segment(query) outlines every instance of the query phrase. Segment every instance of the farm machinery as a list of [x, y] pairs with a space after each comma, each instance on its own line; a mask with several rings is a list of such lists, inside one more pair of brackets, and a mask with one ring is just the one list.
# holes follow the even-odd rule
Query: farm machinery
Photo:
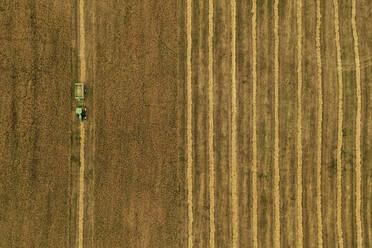
[[86, 107], [82, 106], [78, 106], [76, 109], [75, 114], [76, 112], [77, 118], [81, 121], [86, 120]]
[[75, 94], [75, 98], [81, 105], [77, 107], [76, 108], [75, 113], [80, 121], [86, 120], [87, 116], [86, 115], [87, 110], [85, 106], [83, 104], [85, 99], [86, 89], [85, 85], [82, 83], [75, 83], [75, 87], [74, 90]]
[[79, 102], [84, 102], [86, 92], [86, 88], [84, 84], [82, 83], [75, 83], [75, 99]]

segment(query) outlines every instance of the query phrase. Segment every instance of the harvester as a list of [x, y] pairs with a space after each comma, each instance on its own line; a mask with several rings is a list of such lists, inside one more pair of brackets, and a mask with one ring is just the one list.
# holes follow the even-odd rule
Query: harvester
[[76, 112], [77, 118], [81, 121], [86, 120], [86, 107], [82, 106], [78, 106], [76, 109], [75, 114]]

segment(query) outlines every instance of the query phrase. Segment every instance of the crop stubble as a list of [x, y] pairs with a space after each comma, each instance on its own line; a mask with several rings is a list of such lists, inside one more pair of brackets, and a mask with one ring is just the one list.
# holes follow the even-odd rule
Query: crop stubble
[[274, 8], [274, 99], [275, 97], [274, 104], [274, 176], [273, 180], [274, 196], [273, 200], [274, 210], [274, 247], [280, 247], [280, 188], [279, 181], [280, 183], [279, 164], [279, 113], [278, 109], [279, 105], [279, 68], [279, 32], [278, 28], [279, 24], [279, 19], [278, 10], [279, 0], [275, 0], [273, 8]]
[[317, 220], [317, 244], [319, 248], [323, 248], [323, 233], [322, 210], [322, 194], [321, 190], [322, 176], [321, 170], [322, 164], [322, 143], [323, 105], [322, 70], [322, 61], [321, 50], [320, 31], [322, 19], [320, 9], [320, 0], [317, 0], [316, 5], [317, 18], [316, 25], [316, 36], [317, 70], [317, 103], [318, 107], [317, 110], [317, 145], [316, 174], [316, 194], [317, 202], [316, 206]]
[[355, 147], [356, 159], [355, 172], [356, 190], [355, 188], [356, 196], [356, 206], [355, 210], [356, 220], [356, 232], [357, 246], [362, 247], [363, 243], [362, 234], [361, 211], [361, 149], [360, 151], [361, 143], [360, 139], [361, 135], [361, 78], [359, 54], [358, 33], [356, 25], [356, 1], [354, 0], [352, 2], [352, 25], [354, 44], [354, 50], [356, 73], [356, 88], [357, 106], [357, 110], [355, 124], [356, 125], [355, 132]]
[[302, 35], [302, 0], [297, 0], [296, 4], [297, 10], [296, 9], [297, 31], [297, 170], [296, 175], [297, 173], [296, 189], [297, 187], [296, 196], [297, 231], [296, 234], [296, 247], [303, 247], [303, 229], [302, 196], [303, 192], [302, 187], [302, 166], [303, 162], [302, 139], [302, 79]]
[[273, 247], [273, 241], [274, 221], [273, 217], [274, 211], [273, 204], [268, 204], [273, 201], [274, 194], [273, 187], [273, 176], [274, 170], [273, 166], [274, 160], [274, 128], [275, 124], [271, 114], [274, 112], [274, 99], [275, 87], [273, 87], [272, 79], [274, 78], [274, 56], [271, 55], [274, 53], [274, 18], [274, 9], [272, 5], [268, 8], [270, 1], [257, 1], [257, 26], [256, 30], [257, 36], [257, 44], [256, 48], [257, 54], [257, 74], [256, 105], [257, 161], [256, 171], [257, 181], [257, 241], [258, 247]]
[[279, 48], [279, 110], [279, 145], [280, 155], [279, 159], [280, 185], [280, 204], [281, 217], [280, 215], [281, 246], [286, 247], [294, 247], [296, 234], [296, 207], [295, 203], [296, 195], [295, 187], [290, 186], [295, 184], [296, 173], [296, 158], [295, 154], [296, 148], [296, 103], [295, 99], [297, 94], [296, 89], [296, 49], [297, 39], [295, 29], [296, 25], [296, 13], [295, 4], [291, 1], [284, 1], [279, 1]]
[[[363, 236], [362, 235], [364, 247], [370, 247], [372, 243], [372, 181], [372, 119], [371, 111], [372, 91], [371, 76], [372, 68], [370, 62], [369, 63], [372, 53], [372, 44], [366, 41], [372, 40], [372, 32], [366, 32], [366, 30], [370, 30], [369, 26], [372, 20], [372, 5], [371, 1], [362, 0], [356, 2], [356, 29], [358, 33], [361, 75], [360, 74], [361, 86], [361, 167], [361, 197], [362, 201], [361, 208], [361, 213]], [[354, 59], [352, 60], [354, 69], [355, 69]]]
[[257, 4], [256, 0], [253, 0], [252, 3], [252, 110], [253, 114], [252, 119], [252, 185], [252, 237], [253, 247], [258, 247], [258, 242], [257, 240], [258, 236], [257, 207], [257, 98], [257, 37]]
[[193, 236], [193, 247], [204, 247], [208, 246], [208, 239], [210, 219], [209, 184], [208, 146], [208, 121], [209, 117], [208, 104], [208, 51], [207, 47], [208, 43], [208, 7], [207, 2], [201, 1], [193, 1], [192, 10], [192, 47], [191, 51], [192, 79], [192, 101], [193, 103], [192, 110], [193, 146], [193, 170], [192, 174], [193, 178], [193, 190], [192, 194], [193, 198], [193, 214], [194, 218], [193, 229], [198, 230]]
[[186, 64], [187, 68], [187, 74], [186, 78], [187, 82], [187, 87], [186, 91], [187, 97], [187, 148], [186, 152], [187, 156], [187, 181], [188, 217], [188, 247], [192, 248], [194, 239], [193, 238], [193, 141], [192, 118], [192, 109], [193, 105], [192, 100], [192, 67], [191, 62], [192, 40], [191, 30], [192, 26], [192, 4], [191, 0], [186, 0], [186, 12], [187, 46], [187, 60]]
[[209, 175], [210, 173], [209, 182], [209, 195], [210, 199], [209, 224], [210, 231], [209, 236], [209, 244], [210, 248], [215, 248], [215, 175], [214, 152], [214, 96], [213, 63], [213, 42], [214, 28], [213, 24], [214, 20], [214, 7], [213, 0], [209, 0], [208, 11], [208, 105], [208, 124], [209, 122], [208, 131], [208, 147], [209, 169]]
[[231, 45], [231, 15], [230, 2], [226, 0], [223, 1], [215, 1], [214, 8], [214, 38], [213, 42], [214, 52], [214, 116], [215, 138], [214, 142], [215, 146], [215, 179], [219, 186], [215, 188], [215, 225], [216, 229], [215, 236], [215, 247], [228, 247], [232, 245], [232, 239], [231, 184], [230, 152], [231, 144], [231, 112]]
[[[341, 198], [340, 200], [342, 205], [341, 212], [341, 225], [343, 237], [343, 247], [357, 247], [356, 230], [356, 195], [355, 186], [356, 184], [355, 175], [356, 149], [355, 151], [356, 131], [357, 100], [356, 93], [356, 82], [355, 65], [354, 67], [354, 71], [342, 71], [343, 87], [343, 106], [342, 115], [343, 119], [342, 128], [341, 175], [342, 180], [341, 191]], [[340, 43], [342, 64], [345, 63], [355, 62], [352, 26], [352, 2], [345, 2], [339, 1], [339, 23]]]
[[338, 110], [337, 141], [337, 185], [336, 183], [337, 189], [337, 210], [336, 208], [337, 216], [337, 237], [338, 247], [343, 248], [343, 235], [341, 221], [342, 199], [341, 201], [342, 191], [342, 184], [341, 165], [342, 167], [341, 154], [343, 140], [342, 137], [343, 113], [343, 87], [342, 70], [341, 49], [340, 44], [339, 23], [338, 4], [338, 0], [333, 0], [334, 14], [334, 25], [335, 37], [337, 61], [337, 68], [338, 90]]
[[255, 191], [253, 181], [252, 147], [253, 143], [252, 139], [253, 135], [252, 106], [253, 95], [252, 88], [253, 53], [252, 26], [251, 24], [253, 16], [252, 11], [253, 6], [252, 1], [237, 1], [236, 34], [236, 66], [237, 74], [236, 78], [237, 86], [238, 108], [238, 159], [238, 171], [239, 175], [238, 180], [239, 204], [239, 243], [240, 247], [250, 245], [257, 241], [257, 226], [254, 222], [254, 218], [253, 214], [258, 208], [253, 206], [253, 192]]
[[237, 100], [236, 65], [236, 0], [232, 0], [230, 8], [231, 8], [231, 72], [231, 76], [232, 80], [231, 85], [231, 149], [231, 165], [231, 200], [232, 222], [232, 247], [237, 248], [239, 240], [239, 230], [238, 207], [238, 193], [237, 189], [238, 185], [237, 158], [237, 120], [238, 116], [237, 109]]

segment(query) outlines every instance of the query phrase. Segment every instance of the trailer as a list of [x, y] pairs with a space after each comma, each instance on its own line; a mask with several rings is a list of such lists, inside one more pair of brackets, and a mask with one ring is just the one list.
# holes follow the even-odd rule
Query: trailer
[[79, 102], [83, 102], [85, 100], [86, 88], [84, 84], [82, 83], [75, 83], [75, 99]]

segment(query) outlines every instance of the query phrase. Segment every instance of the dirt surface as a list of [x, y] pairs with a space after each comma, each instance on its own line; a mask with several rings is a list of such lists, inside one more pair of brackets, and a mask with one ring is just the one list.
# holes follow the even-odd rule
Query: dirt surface
[[[72, 0], [67, 2], [26, 0], [22, 1], [1, 1], [0, 7], [0, 81], [0, 247], [295, 247], [372, 247], [372, 116], [371, 112], [372, 34], [368, 25], [372, 20], [372, 6], [370, 1], [294, 1], [284, 0], [242, 1], [184, 0], [180, 1]], [[73, 95], [73, 84], [83, 80], [88, 90], [84, 104], [88, 110], [83, 136], [73, 111], [77, 105]]]

